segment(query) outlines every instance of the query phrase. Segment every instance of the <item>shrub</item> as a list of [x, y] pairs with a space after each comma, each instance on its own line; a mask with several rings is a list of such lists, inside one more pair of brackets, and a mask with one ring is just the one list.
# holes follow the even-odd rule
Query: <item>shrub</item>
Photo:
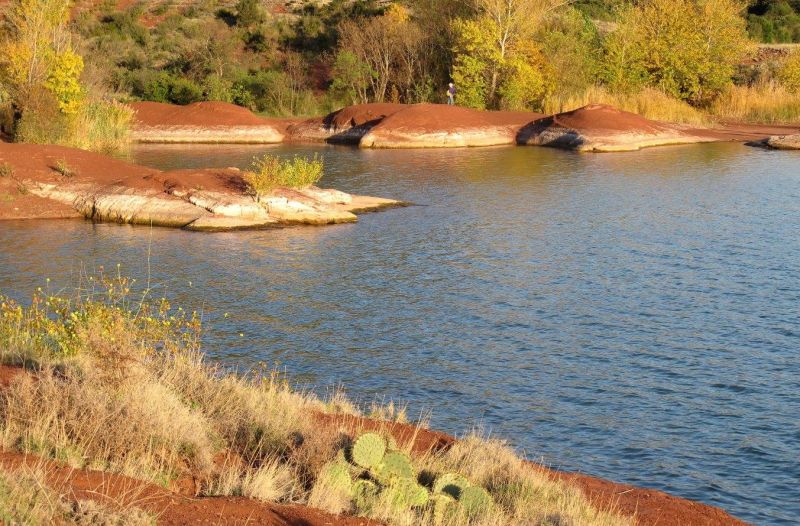
[[10, 163], [4, 162], [0, 164], [0, 177], [6, 178], [13, 177], [14, 173], [14, 167]]
[[70, 146], [107, 154], [117, 154], [126, 152], [130, 145], [130, 130], [133, 117], [133, 111], [129, 106], [112, 101], [86, 101], [73, 119], [72, 131], [71, 136], [62, 142]]
[[272, 155], [267, 155], [254, 159], [251, 171], [245, 172], [244, 178], [250, 193], [257, 198], [266, 196], [279, 187], [300, 188], [305, 188], [318, 182], [323, 175], [324, 165], [323, 161], [316, 154], [310, 161], [308, 158], [296, 156], [290, 160], [282, 160]]
[[800, 51], [795, 50], [787, 57], [782, 61], [777, 72], [777, 77], [778, 79], [788, 91], [795, 93], [800, 91]]
[[715, 116], [726, 119], [746, 122], [776, 124], [791, 124], [800, 122], [800, 93], [789, 91], [784, 85], [773, 83], [764, 83], [751, 86], [734, 86], [717, 99], [710, 107], [710, 112]]
[[55, 171], [61, 175], [68, 178], [75, 177], [76, 173], [69, 165], [66, 160], [62, 159], [58, 159], [52, 168]]

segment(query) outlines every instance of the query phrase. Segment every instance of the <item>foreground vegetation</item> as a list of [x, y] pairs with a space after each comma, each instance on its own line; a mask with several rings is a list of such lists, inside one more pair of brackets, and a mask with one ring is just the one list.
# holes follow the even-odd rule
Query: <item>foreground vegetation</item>
[[[592, 508], [577, 489], [552, 479], [523, 461], [511, 448], [499, 441], [470, 435], [445, 452], [413, 453], [410, 444], [392, 444], [397, 455], [411, 464], [402, 470], [427, 492], [447, 493], [443, 488], [451, 484], [475, 486], [473, 493], [486, 492], [491, 512], [442, 512], [440, 502], [445, 496], [410, 502], [376, 492], [370, 500], [334, 475], [343, 462], [354, 469], [365, 463], [351, 444], [362, 433], [320, 423], [319, 414], [359, 414], [358, 410], [340, 394], [323, 401], [312, 394], [293, 390], [285, 378], [260, 368], [240, 376], [207, 362], [200, 352], [200, 323], [197, 314], [171, 308], [165, 299], [150, 301], [148, 294], [132, 297], [134, 282], [117, 276], [86, 280], [83, 287], [65, 296], [38, 291], [27, 308], [5, 298], [0, 299], [0, 360], [25, 367], [29, 373], [17, 377], [0, 395], [0, 443], [3, 449], [29, 452], [77, 467], [114, 472], [166, 486], [189, 476], [198, 481], [201, 496], [240, 495], [265, 501], [303, 503], [336, 513], [356, 513], [395, 524], [511, 524], [533, 518], [535, 522], [605, 525], [628, 524], [628, 520]], [[42, 498], [45, 486], [35, 473], [0, 473], [2, 509], [12, 516], [69, 516], [78, 508], [62, 506], [60, 498]], [[391, 436], [373, 432], [378, 441], [394, 442]], [[367, 475], [362, 485], [371, 480], [386, 480]]]

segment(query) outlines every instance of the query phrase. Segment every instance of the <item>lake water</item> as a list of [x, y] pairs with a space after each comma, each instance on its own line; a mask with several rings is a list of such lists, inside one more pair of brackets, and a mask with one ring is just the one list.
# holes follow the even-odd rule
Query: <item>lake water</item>
[[119, 262], [124, 273], [143, 278], [149, 257], [153, 279], [178, 306], [203, 310], [208, 326], [205, 349], [216, 358], [245, 368], [261, 360], [285, 368], [294, 379], [321, 392], [342, 384], [357, 401], [408, 401], [411, 416], [430, 410], [432, 427], [459, 434], [476, 426], [508, 439], [529, 455], [553, 466], [654, 488], [719, 506], [757, 524], [796, 524], [800, 519], [800, 155], [721, 144], [653, 149], [635, 153], [590, 155], [539, 148], [499, 148], [441, 151], [369, 151], [329, 147], [139, 147], [134, 156], [139, 162], [157, 167], [247, 166], [252, 156], [265, 150], [283, 155], [323, 153], [328, 168], [322, 186], [410, 201], [417, 205], [363, 216], [357, 224], [212, 234], [69, 221], [0, 223], [0, 290], [25, 298], [49, 276], [54, 284], [74, 284], [81, 269], [113, 268]]

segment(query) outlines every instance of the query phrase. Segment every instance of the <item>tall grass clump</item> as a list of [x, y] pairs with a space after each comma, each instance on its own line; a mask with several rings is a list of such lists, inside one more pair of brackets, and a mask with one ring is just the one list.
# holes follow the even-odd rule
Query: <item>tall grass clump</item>
[[283, 187], [303, 189], [317, 183], [322, 177], [324, 169], [324, 161], [315, 154], [311, 160], [306, 157], [296, 156], [292, 159], [282, 160], [276, 156], [266, 155], [254, 159], [250, 170], [245, 172], [244, 179], [251, 194], [258, 199], [268, 195], [278, 188]]
[[755, 123], [778, 124], [790, 124], [800, 122], [800, 92], [792, 92], [783, 85], [775, 82], [768, 82], [749, 86], [735, 86], [718, 98], [710, 108], [711, 114], [721, 119]]
[[96, 101], [86, 103], [75, 118], [72, 134], [67, 141], [67, 145], [106, 154], [118, 154], [127, 152], [130, 145], [130, 134], [133, 111], [129, 106], [116, 102]]
[[649, 119], [661, 121], [704, 126], [710, 124], [710, 119], [701, 111], [693, 107], [686, 102], [666, 94], [654, 88], [646, 88], [631, 93], [619, 92], [613, 92], [601, 86], [592, 86], [578, 94], [554, 94], [545, 99], [544, 106], [544, 113], [551, 114], [569, 111], [591, 104], [607, 104], [629, 112], [635, 113]]
[[130, 132], [133, 110], [127, 106], [116, 102], [96, 101], [84, 101], [74, 115], [64, 115], [55, 108], [43, 102], [26, 110], [16, 125], [15, 141], [39, 144], [56, 144], [113, 155], [126, 153], [130, 145]]
[[[286, 377], [262, 366], [242, 375], [207, 362], [200, 350], [200, 314], [173, 308], [165, 298], [153, 298], [149, 289], [135, 294], [136, 282], [118, 275], [86, 278], [76, 290], [58, 294], [39, 289], [26, 306], [0, 296], [0, 363], [25, 367], [0, 395], [0, 448], [36, 454], [75, 467], [119, 473], [166, 486], [192, 478], [198, 494], [210, 496], [241, 496], [265, 501], [303, 503], [335, 513], [363, 515], [395, 525], [495, 526], [528, 522], [608, 526], [632, 524], [611, 512], [595, 510], [576, 488], [550, 479], [502, 443], [470, 436], [444, 452], [416, 454], [409, 443], [398, 444], [388, 433], [381, 432], [394, 466], [387, 471], [373, 465], [365, 475], [362, 460], [355, 460], [355, 443], [363, 439], [358, 418], [348, 418], [356, 427], [323, 414], [361, 415], [339, 392], [326, 402], [309, 393], [293, 389]], [[468, 481], [490, 506], [491, 513], [480, 513], [464, 499], [459, 508], [448, 507], [448, 496], [437, 493], [433, 482], [443, 476]], [[405, 411], [391, 406], [372, 409], [372, 415], [405, 420]], [[388, 473], [403, 473], [403, 487], [382, 478]], [[23, 509], [44, 514], [35, 502]], [[392, 490], [369, 493], [376, 487]]]

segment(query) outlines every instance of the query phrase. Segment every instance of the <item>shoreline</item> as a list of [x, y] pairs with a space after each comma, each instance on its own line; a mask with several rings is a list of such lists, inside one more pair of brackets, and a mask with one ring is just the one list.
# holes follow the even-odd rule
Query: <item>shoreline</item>
[[655, 121], [605, 105], [593, 104], [555, 115], [526, 112], [483, 111], [455, 106], [428, 104], [369, 103], [345, 107], [325, 116], [302, 119], [260, 117], [241, 107], [219, 102], [198, 102], [184, 107], [152, 102], [131, 103], [136, 114], [132, 137], [135, 142], [170, 144], [296, 144], [315, 143], [342, 144], [374, 149], [454, 148], [500, 146], [547, 146], [583, 152], [620, 152], [667, 145], [718, 142], [758, 142], [777, 148], [797, 142], [793, 136], [800, 135], [800, 125], [776, 125], [721, 122], [712, 128]]

